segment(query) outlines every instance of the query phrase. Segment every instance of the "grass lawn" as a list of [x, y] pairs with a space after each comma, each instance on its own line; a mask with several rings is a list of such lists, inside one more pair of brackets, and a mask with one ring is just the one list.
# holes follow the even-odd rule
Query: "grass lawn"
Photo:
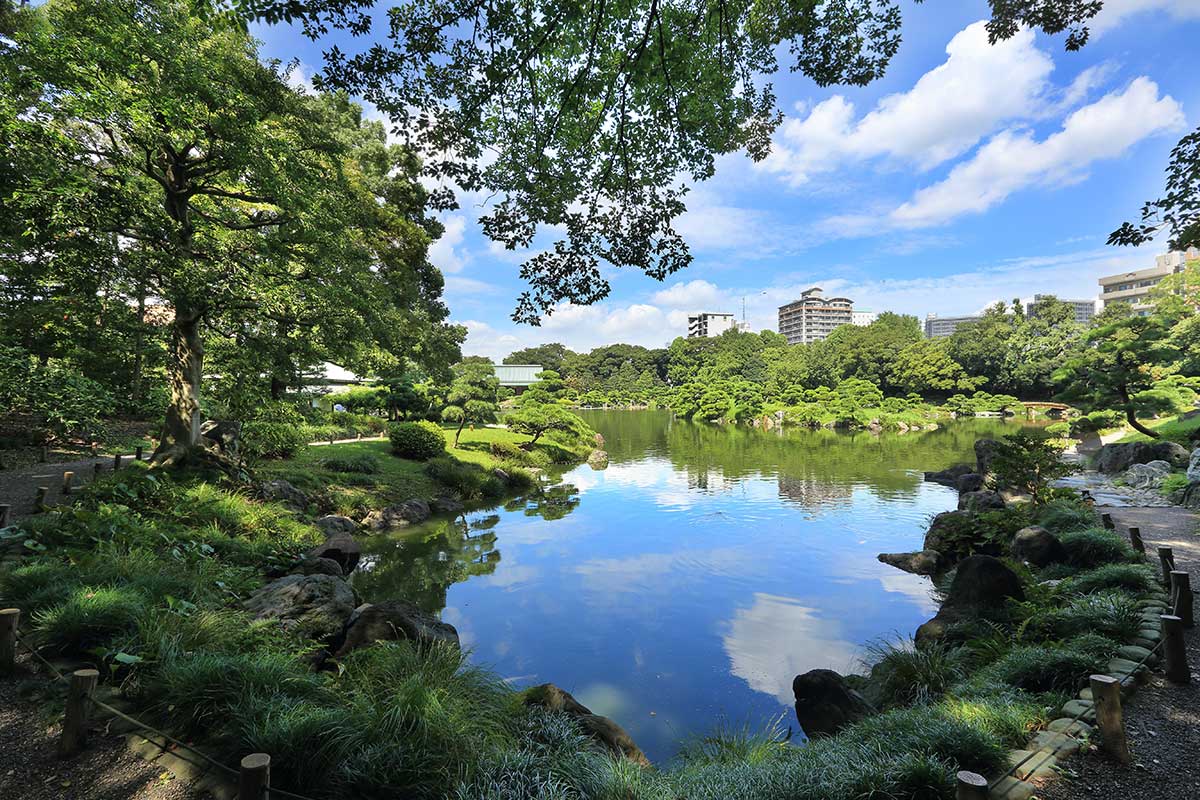
[[[1200, 413], [1193, 411], [1183, 415], [1144, 422], [1147, 426], [1155, 430], [1163, 439], [1173, 441], [1187, 447], [1200, 429]], [[1135, 431], [1131, 431], [1119, 441], [1124, 442], [1151, 441], [1150, 437]]]
[[[428, 499], [448, 492], [447, 488], [427, 475], [425, 462], [400, 458], [392, 455], [389, 441], [385, 439], [309, 446], [290, 459], [264, 462], [255, 469], [262, 479], [285, 479], [307, 493], [326, 493], [339, 514], [347, 514], [362, 508], [375, 509], [412, 498]], [[499, 428], [463, 429], [458, 448], [452, 448], [454, 427], [446, 427], [447, 455], [460, 462], [475, 465], [489, 471], [500, 466], [503, 461], [492, 454], [492, 443], [503, 443], [515, 446], [529, 441], [530, 437]], [[330, 467], [330, 462], [356, 461], [365, 458], [374, 460], [376, 469], [368, 473], [339, 471]]]

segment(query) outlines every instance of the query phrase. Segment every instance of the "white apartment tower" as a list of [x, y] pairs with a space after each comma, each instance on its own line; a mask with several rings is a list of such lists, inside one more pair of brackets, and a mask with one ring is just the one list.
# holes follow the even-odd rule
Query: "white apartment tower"
[[778, 308], [778, 332], [786, 337], [789, 344], [807, 344], [824, 339], [838, 326], [854, 323], [853, 301], [843, 297], [822, 297], [822, 288], [814, 287], [803, 292], [800, 299]]
[[710, 312], [702, 312], [688, 317], [688, 338], [707, 337], [716, 337], [728, 330], [739, 328], [734, 315], [730, 313]]
[[1113, 303], [1121, 302], [1130, 304], [1137, 313], [1144, 315], [1151, 311], [1150, 293], [1154, 286], [1167, 276], [1183, 271], [1187, 262], [1200, 259], [1200, 249], [1194, 247], [1184, 251], [1176, 251], [1157, 256], [1153, 267], [1132, 272], [1102, 277], [1098, 279], [1101, 289], [1101, 302], [1104, 308]]

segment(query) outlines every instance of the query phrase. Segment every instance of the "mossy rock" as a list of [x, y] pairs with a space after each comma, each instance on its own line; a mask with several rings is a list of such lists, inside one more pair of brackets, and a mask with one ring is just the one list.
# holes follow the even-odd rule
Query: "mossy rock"
[[1081, 720], [1074, 720], [1068, 717], [1061, 717], [1050, 722], [1047, 726], [1046, 730], [1052, 732], [1065, 734], [1073, 736], [1085, 736], [1090, 735], [1093, 729], [1092, 726]]
[[1061, 710], [1064, 715], [1069, 718], [1073, 718], [1077, 717], [1081, 720], [1089, 724], [1093, 724], [1096, 720], [1096, 716], [1093, 703], [1087, 700], [1074, 699], [1065, 703]]

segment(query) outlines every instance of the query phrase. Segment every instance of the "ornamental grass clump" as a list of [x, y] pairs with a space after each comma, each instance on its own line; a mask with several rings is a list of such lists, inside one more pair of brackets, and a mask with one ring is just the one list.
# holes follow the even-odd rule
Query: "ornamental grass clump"
[[1064, 584], [1069, 590], [1079, 593], [1089, 593], [1109, 589], [1120, 589], [1138, 593], [1158, 588], [1158, 583], [1154, 572], [1145, 564], [1108, 564], [1078, 574], [1065, 580]]
[[104, 645], [117, 636], [135, 630], [139, 616], [145, 612], [149, 604], [142, 595], [129, 589], [81, 586], [74, 589], [64, 601], [35, 613], [33, 620], [45, 646], [62, 653], [81, 655], [98, 646]]
[[1002, 684], [1033, 693], [1073, 693], [1082, 682], [1085, 676], [1093, 672], [1099, 665], [1099, 660], [1088, 653], [1065, 646], [1035, 644], [1015, 646], [998, 661], [982, 669], [974, 677], [985, 684]]
[[889, 707], [928, 702], [939, 697], [963, 677], [963, 668], [957, 652], [940, 641], [916, 645], [911, 639], [891, 642], [876, 642], [868, 645], [865, 660], [870, 666], [870, 678], [868, 684], [868, 695], [878, 705]]
[[1059, 534], [1059, 539], [1067, 553], [1067, 560], [1069, 565], [1080, 568], [1091, 568], [1111, 563], [1134, 562], [1140, 558], [1139, 554], [1133, 550], [1132, 546], [1116, 534], [1102, 528], [1090, 528]]
[[1141, 617], [1134, 598], [1124, 592], [1114, 591], [1101, 591], [1072, 598], [1066, 606], [1052, 610], [1040, 621], [1040, 625], [1050, 638], [1065, 638], [1090, 633], [1099, 634], [1117, 641], [1126, 641], [1135, 637], [1141, 625]]
[[1056, 499], [1046, 503], [1035, 511], [1035, 523], [1060, 536], [1068, 532], [1090, 528], [1097, 525], [1098, 519], [1095, 511], [1075, 501], [1063, 499]]

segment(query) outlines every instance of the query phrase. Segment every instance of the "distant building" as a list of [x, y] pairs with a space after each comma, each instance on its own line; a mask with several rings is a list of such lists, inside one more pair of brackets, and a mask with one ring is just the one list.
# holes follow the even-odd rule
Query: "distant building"
[[545, 369], [540, 365], [523, 365], [493, 364], [494, 372], [499, 381], [500, 386], [522, 391], [537, 380], [537, 375]]
[[927, 338], [939, 338], [951, 336], [960, 325], [977, 321], [982, 318], [978, 315], [970, 315], [946, 317], [940, 317], [936, 314], [928, 314], [925, 321], [925, 334]]
[[857, 326], [868, 326], [878, 320], [879, 314], [875, 312], [861, 311], [852, 311], [852, 316], [851, 323]]
[[717, 312], [702, 312], [688, 317], [688, 338], [709, 337], [716, 337], [728, 330], [736, 330], [740, 328], [733, 314]]
[[1130, 304], [1136, 312], [1144, 315], [1150, 311], [1150, 291], [1165, 277], [1182, 271], [1188, 261], [1200, 259], [1200, 250], [1194, 247], [1184, 252], [1176, 251], [1157, 256], [1153, 267], [1132, 272], [1102, 277], [1098, 279], [1101, 289], [1101, 303], [1105, 309], [1111, 304], [1120, 302]]
[[838, 297], [826, 298], [821, 295], [822, 290], [817, 286], [803, 292], [800, 299], [778, 308], [778, 325], [779, 333], [785, 336], [789, 344], [806, 344], [825, 339], [836, 327], [854, 323], [853, 302], [849, 298]]
[[1024, 302], [1026, 316], [1034, 316], [1034, 305], [1043, 299], [1056, 299], [1071, 306], [1074, 312], [1074, 318], [1076, 322], [1085, 325], [1090, 323], [1096, 312], [1096, 300], [1092, 299], [1086, 300], [1078, 300], [1062, 299], [1052, 295], [1034, 294], [1033, 299]]

